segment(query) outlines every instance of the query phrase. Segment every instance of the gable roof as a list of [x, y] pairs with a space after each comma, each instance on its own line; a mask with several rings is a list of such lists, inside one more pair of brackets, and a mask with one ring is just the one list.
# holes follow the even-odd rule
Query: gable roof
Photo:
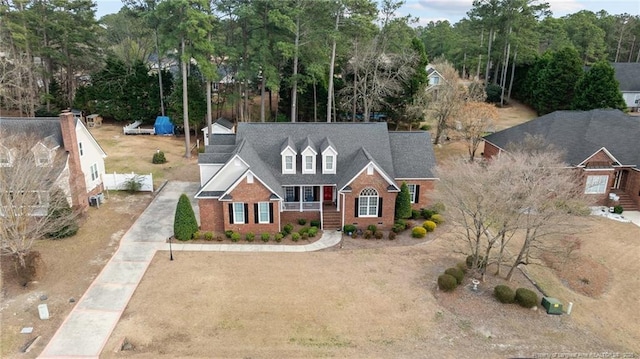
[[529, 135], [538, 135], [543, 137], [548, 143], [565, 152], [565, 161], [572, 166], [578, 165], [598, 151], [604, 148], [615, 158], [621, 161], [620, 165], [632, 165], [640, 167], [640, 117], [628, 115], [618, 110], [604, 109], [587, 111], [557, 111], [537, 118], [510, 128], [484, 137], [485, 141], [504, 149], [511, 143], [518, 143], [522, 141]]
[[633, 63], [624, 63], [619, 62], [615, 63], [611, 63], [611, 64], [615, 71], [615, 78], [619, 83], [619, 87], [620, 91], [625, 92], [640, 92], [640, 63], [637, 62]]
[[220, 117], [213, 123], [224, 127], [228, 129], [233, 129], [234, 124], [225, 118], [221, 117]]
[[[282, 186], [335, 184], [340, 188], [344, 187], [371, 162], [383, 176], [391, 181], [398, 177], [424, 179], [433, 177], [432, 169], [435, 165], [435, 159], [428, 132], [414, 132], [389, 133], [386, 123], [239, 123], [235, 137], [235, 148], [232, 153], [230, 146], [207, 146], [204, 153], [200, 155], [199, 164], [216, 163], [226, 157], [227, 162], [234, 153], [244, 160], [261, 180], [278, 195], [284, 199]], [[317, 149], [316, 144], [322, 144], [321, 149], [330, 146], [338, 153], [335, 174], [322, 174], [322, 162], [318, 160], [315, 174], [282, 174], [282, 149], [290, 146], [299, 154], [308, 146]], [[296, 156], [296, 168], [301, 169], [302, 156]]]

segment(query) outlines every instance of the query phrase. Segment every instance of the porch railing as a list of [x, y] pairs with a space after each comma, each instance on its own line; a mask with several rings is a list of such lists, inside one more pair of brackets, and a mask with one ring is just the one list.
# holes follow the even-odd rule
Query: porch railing
[[283, 210], [286, 211], [321, 211], [321, 202], [317, 201], [311, 202], [283, 202]]

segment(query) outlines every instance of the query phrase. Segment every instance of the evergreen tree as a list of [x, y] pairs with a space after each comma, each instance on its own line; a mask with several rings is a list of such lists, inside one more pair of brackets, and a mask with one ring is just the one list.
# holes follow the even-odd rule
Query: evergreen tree
[[576, 85], [575, 95], [572, 108], [576, 110], [587, 110], [603, 108], [623, 109], [627, 108], [619, 88], [619, 84], [615, 77], [615, 71], [611, 65], [605, 61], [599, 61], [592, 66], [582, 77]]
[[577, 52], [574, 48], [568, 47], [551, 54], [548, 60], [541, 60], [544, 67], [537, 73], [537, 77], [534, 81], [537, 85], [534, 90], [534, 106], [538, 113], [542, 115], [558, 110], [567, 110], [571, 108], [574, 96], [574, 90], [577, 82], [583, 74], [582, 63]]
[[198, 226], [194, 212], [188, 197], [183, 193], [180, 197], [176, 209], [174, 223], [174, 237], [179, 240], [185, 241], [191, 239], [194, 233], [198, 230]]
[[397, 197], [396, 196], [395, 217], [398, 219], [404, 219], [412, 217], [412, 210], [410, 201], [411, 201], [409, 189], [406, 183], [407, 182], [403, 182], [401, 186], [401, 190]]

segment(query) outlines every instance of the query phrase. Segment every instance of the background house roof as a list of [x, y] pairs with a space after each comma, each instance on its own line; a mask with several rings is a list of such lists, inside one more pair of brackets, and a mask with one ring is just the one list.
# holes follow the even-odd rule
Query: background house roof
[[619, 87], [620, 91], [625, 92], [640, 92], [640, 63], [613, 63], [611, 64], [615, 71], [615, 78], [619, 83]]
[[[424, 132], [413, 132], [389, 133], [386, 123], [239, 123], [235, 137], [236, 148], [235, 152], [246, 162], [257, 176], [281, 196], [282, 186], [295, 185], [337, 184], [339, 189], [344, 186], [371, 161], [386, 175], [391, 178], [433, 178], [432, 169], [435, 165], [435, 160], [429, 134]], [[322, 174], [322, 159], [316, 161], [316, 174], [301, 174], [302, 162], [301, 156], [296, 156], [297, 174], [282, 174], [282, 160], [281, 153], [283, 145], [291, 145], [299, 154], [310, 144], [326, 144], [330, 144], [337, 151], [336, 174]], [[219, 160], [232, 153], [229, 146], [207, 146], [204, 153], [200, 155], [199, 163], [220, 163], [211, 161]], [[215, 135], [213, 141], [218, 141]]]
[[600, 109], [588, 111], [557, 111], [537, 118], [519, 125], [484, 137], [487, 141], [505, 150], [510, 143], [516, 144], [523, 141], [527, 135], [540, 135], [550, 144], [565, 152], [565, 161], [572, 166], [578, 165], [603, 147], [607, 149], [622, 165], [631, 165], [640, 166], [640, 117], [630, 116], [618, 110], [607, 110]]

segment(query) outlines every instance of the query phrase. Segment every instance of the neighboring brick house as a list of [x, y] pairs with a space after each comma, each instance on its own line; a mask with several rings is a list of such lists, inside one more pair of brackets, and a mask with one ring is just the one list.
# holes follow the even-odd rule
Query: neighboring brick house
[[[34, 171], [40, 166], [59, 165], [52, 173], [56, 178], [51, 180], [67, 194], [69, 203], [72, 207], [84, 211], [89, 206], [89, 197], [98, 194], [104, 190], [102, 179], [105, 171], [104, 159], [106, 154], [82, 122], [70, 112], [61, 114], [59, 118], [12, 118], [0, 117], [0, 137], [33, 138], [36, 142], [31, 150], [34, 154]], [[10, 141], [0, 141], [0, 170], [10, 170], [15, 159], [13, 155], [16, 152], [6, 145]], [[58, 156], [63, 156], [62, 161], [52, 161]]]
[[600, 110], [586, 111], [557, 111], [537, 118], [519, 125], [484, 137], [484, 157], [488, 158], [498, 155], [511, 143], [518, 143], [523, 141], [527, 135], [540, 136], [556, 148], [564, 152], [564, 159], [570, 167], [581, 171], [584, 178], [585, 193], [592, 197], [596, 203], [608, 206], [614, 204], [610, 199], [610, 193], [619, 196], [619, 203], [626, 210], [638, 210], [640, 206], [640, 117], [628, 115], [618, 110]]
[[236, 134], [213, 134], [213, 145], [207, 147], [199, 157], [201, 187], [195, 196], [199, 203], [201, 230], [218, 232], [229, 230], [259, 233], [280, 231], [286, 223], [296, 223], [298, 219], [320, 220], [323, 228], [337, 229], [346, 224], [354, 224], [361, 229], [373, 223], [380, 228], [389, 229], [394, 223], [395, 200], [403, 181], [409, 185], [414, 209], [428, 206], [428, 194], [433, 188], [435, 180], [432, 172], [435, 162], [430, 136], [427, 132], [388, 132], [386, 123], [239, 123]]

